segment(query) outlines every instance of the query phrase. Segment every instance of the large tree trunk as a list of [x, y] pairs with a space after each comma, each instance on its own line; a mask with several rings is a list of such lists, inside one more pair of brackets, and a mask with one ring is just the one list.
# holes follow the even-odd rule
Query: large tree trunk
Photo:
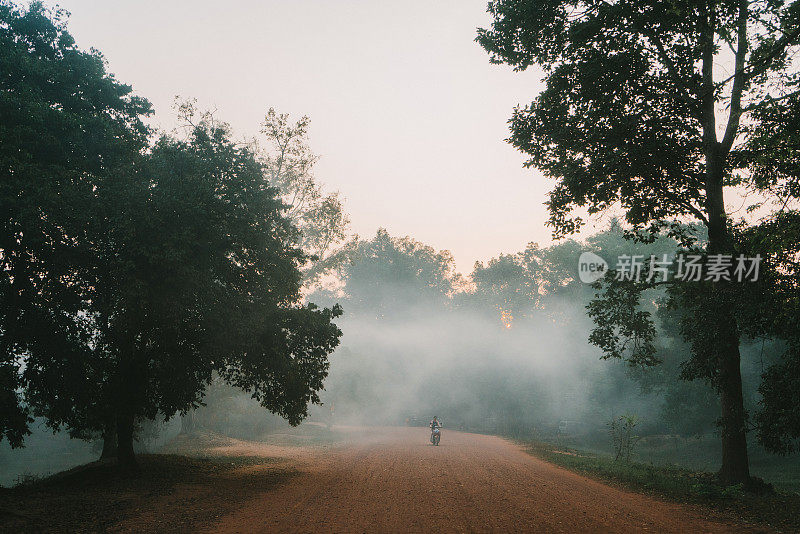
[[[749, 484], [750, 480], [740, 362], [740, 336], [735, 317], [726, 301], [727, 288], [721, 286], [716, 293], [716, 301], [712, 308], [714, 316], [711, 323], [716, 329], [718, 384], [721, 406], [722, 465], [718, 475], [722, 481], [729, 484]], [[707, 210], [709, 217], [709, 233], [708, 254], [733, 254], [733, 250], [724, 205], [722, 182], [721, 157], [711, 157], [709, 167], [709, 180], [707, 184]], [[729, 282], [720, 281], [715, 283], [722, 285]]]
[[124, 470], [130, 472], [137, 472], [139, 467], [135, 455], [133, 447], [134, 427], [134, 420], [132, 416], [128, 415], [119, 415], [117, 418], [117, 443], [118, 447], [117, 456], [119, 466]]
[[[741, 93], [743, 85], [743, 64], [747, 47], [746, 37], [747, 3], [741, 2], [738, 35], [739, 42], [736, 57], [737, 73], [731, 95], [731, 113], [722, 143], [718, 142], [716, 127], [716, 89], [713, 76], [715, 45], [715, 33], [718, 21], [717, 6], [713, 3], [700, 3], [700, 12], [702, 17], [700, 43], [702, 47], [702, 80], [699, 95], [700, 99], [703, 147], [705, 158], [705, 211], [708, 219], [708, 254], [730, 254], [734, 252], [724, 203], [723, 186], [726, 160], [738, 131]], [[727, 483], [750, 483], [742, 389], [739, 346], [740, 336], [735, 317], [725, 297], [727, 292], [723, 282], [717, 282], [718, 286], [710, 311], [714, 316], [710, 318], [709, 324], [715, 331], [717, 383], [722, 407], [721, 429], [722, 433], [722, 464], [719, 474], [721, 479]]]
[[117, 433], [115, 424], [113, 420], [106, 423], [103, 433], [103, 446], [100, 459], [104, 460], [117, 457]]
[[739, 346], [729, 347], [723, 357], [720, 367], [720, 393], [722, 416], [721, 420], [722, 448], [722, 465], [718, 475], [723, 482], [732, 484], [741, 483], [748, 484], [750, 480], [748, 452], [746, 439], [745, 416], [743, 401]]

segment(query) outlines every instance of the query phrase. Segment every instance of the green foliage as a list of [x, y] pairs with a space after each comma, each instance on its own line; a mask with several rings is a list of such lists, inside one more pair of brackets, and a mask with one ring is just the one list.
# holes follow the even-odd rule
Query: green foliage
[[797, 412], [797, 408], [800, 404], [800, 356], [795, 352], [788, 354], [784, 361], [768, 368], [764, 376], [764, 380], [759, 389], [762, 398], [761, 403], [764, 408], [757, 413], [756, 417], [759, 439], [770, 450], [784, 454], [788, 454], [797, 450], [797, 442], [800, 438], [800, 416]]
[[434, 305], [444, 306], [460, 282], [455, 270], [454, 260], [450, 251], [438, 251], [409, 237], [393, 237], [384, 229], [379, 229], [373, 239], [353, 241], [336, 253], [339, 257], [334, 262], [339, 265], [334, 271], [343, 285], [343, 298], [348, 304], [348, 309], [357, 314], [367, 314], [376, 318], [391, 317], [403, 317], [406, 307]]
[[609, 423], [609, 433], [612, 439], [612, 444], [614, 452], [614, 461], [622, 460], [626, 462], [630, 462], [636, 443], [642, 438], [634, 434], [634, 430], [640, 421], [635, 414], [624, 414], [611, 419]]
[[475, 293], [495, 311], [502, 311], [517, 319], [531, 312], [537, 303], [538, 295], [537, 277], [535, 272], [531, 272], [531, 267], [535, 268], [537, 264], [523, 261], [525, 256], [519, 255], [514, 256], [505, 254], [495, 259], [491, 259], [485, 267], [481, 262], [476, 262], [471, 278], [475, 286]]
[[656, 353], [656, 347], [653, 342], [656, 334], [656, 329], [649, 310], [642, 310], [640, 290], [635, 282], [616, 279], [612, 277], [607, 277], [603, 291], [602, 299], [595, 299], [587, 307], [588, 314], [596, 324], [589, 337], [589, 341], [603, 350], [603, 359], [611, 358], [624, 359], [634, 366], [638, 365], [645, 366], [659, 363]]
[[[495, 0], [488, 4], [493, 26], [478, 31], [477, 41], [489, 52], [492, 62], [508, 64], [521, 71], [536, 64], [545, 70], [547, 87], [529, 106], [515, 110], [511, 120], [511, 143], [531, 157], [527, 163], [560, 180], [550, 195], [551, 224], [557, 236], [575, 232], [584, 221], [569, 216], [574, 207], [585, 206], [593, 214], [620, 203], [628, 222], [636, 227], [684, 216], [708, 222], [704, 204], [706, 140], [704, 132], [708, 106], [725, 98], [722, 90], [734, 82], [730, 127], [720, 145], [724, 157], [738, 132], [741, 101], [747, 101], [752, 108], [764, 109], [762, 118], [780, 119], [774, 108], [776, 104], [761, 84], [769, 74], [774, 87], [791, 87], [792, 77], [784, 60], [798, 43], [797, 4], [776, 2], [740, 6], [739, 1], [717, 2], [710, 8], [703, 2], [622, 1], [617, 3], [560, 1]], [[702, 64], [709, 52], [713, 58], [725, 44], [750, 61], [737, 74], [710, 88]], [[774, 127], [759, 134], [766, 137], [779, 131]], [[737, 39], [742, 27], [747, 33], [747, 39]]]
[[319, 402], [318, 393], [328, 369], [327, 355], [335, 346], [341, 333], [330, 321], [341, 313], [338, 308], [319, 310], [312, 304], [300, 306], [300, 266], [306, 256], [293, 245], [298, 231], [281, 213], [283, 205], [251, 152], [234, 144], [226, 128], [201, 123], [185, 142], [163, 137], [151, 152], [142, 179], [141, 204], [135, 212], [121, 212], [119, 222], [113, 225], [108, 261], [111, 268], [105, 289], [111, 307], [108, 314], [107, 352], [101, 357], [111, 359], [110, 400], [116, 411], [150, 419], [161, 412], [166, 418], [197, 404], [214, 371], [228, 382], [248, 392], [266, 408], [296, 424], [306, 415], [308, 402]]
[[[0, 214], [0, 273], [0, 403], [0, 436], [19, 446], [28, 428], [30, 405], [24, 403], [19, 390], [34, 381], [44, 388], [67, 387], [87, 402], [93, 391], [83, 379], [94, 371], [84, 365], [93, 333], [83, 312], [91, 293], [94, 259], [88, 236], [103, 224], [96, 211], [95, 194], [107, 185], [114, 174], [131, 163], [145, 145], [147, 130], [141, 119], [150, 112], [150, 103], [131, 94], [131, 87], [118, 82], [107, 72], [100, 52], [82, 52], [66, 30], [64, 11], [50, 12], [36, 1], [26, 9], [4, 0], [0, 4], [0, 123]], [[63, 399], [60, 418], [67, 419], [69, 399]]]
[[800, 304], [798, 289], [800, 282], [800, 215], [797, 211], [784, 211], [766, 220], [746, 234], [745, 238], [756, 246], [768, 251], [769, 265], [763, 291], [769, 298], [750, 299], [751, 316], [748, 322], [748, 334], [754, 337], [772, 337], [785, 341], [777, 347], [781, 358], [768, 368], [759, 389], [761, 396], [761, 408], [755, 415], [758, 437], [769, 449], [784, 454], [799, 450], [800, 439], [800, 413], [797, 408], [800, 397]]
[[[568, 216], [574, 206], [588, 206], [591, 214], [621, 203], [629, 224], [646, 225], [649, 221], [699, 213], [703, 169], [696, 163], [702, 155], [702, 140], [695, 135], [699, 125], [698, 91], [690, 96], [684, 86], [698, 83], [693, 64], [698, 50], [685, 34], [698, 19], [656, 2], [585, 3], [559, 2], [495, 1], [488, 6], [494, 20], [492, 29], [479, 31], [478, 40], [496, 62], [505, 62], [520, 70], [538, 64], [547, 71], [547, 88], [530, 106], [515, 109], [511, 122], [511, 143], [531, 156], [526, 165], [540, 167], [547, 175], [562, 179], [550, 194], [551, 223], [557, 236], [575, 232], [584, 221]], [[674, 79], [681, 79], [678, 91]]]
[[709, 432], [717, 418], [720, 410], [719, 405], [719, 400], [713, 389], [703, 382], [688, 382], [679, 380], [673, 374], [665, 388], [664, 397], [661, 414], [664, 422], [671, 431], [682, 436], [699, 436]]
[[309, 403], [316, 403], [328, 368], [327, 355], [337, 346], [341, 333], [332, 320], [342, 313], [338, 305], [325, 310], [302, 302], [300, 268], [310, 257], [298, 246], [302, 235], [285, 213], [286, 207], [254, 152], [233, 142], [228, 125], [201, 120], [182, 141], [165, 135], [149, 147], [142, 119], [150, 106], [107, 73], [100, 53], [79, 51], [65, 28], [63, 12], [50, 13], [36, 2], [27, 11], [4, 2], [0, 6], [1, 72], [0, 106], [5, 121], [0, 127], [1, 211], [6, 218], [0, 229], [0, 258], [2, 262], [0, 333], [1, 436], [19, 446], [31, 412], [44, 417], [53, 429], [66, 427], [74, 436], [87, 438], [116, 424], [120, 453], [132, 459], [132, 435], [136, 422], [169, 417], [197, 405], [214, 373], [252, 395], [262, 406], [296, 424], [307, 414]]
[[[673, 285], [664, 306], [679, 316], [680, 333], [692, 350], [683, 367], [683, 378], [710, 381], [721, 395], [724, 460], [721, 474], [730, 480], [745, 481], [748, 475], [739, 347], [742, 336], [796, 339], [796, 332], [786, 332], [775, 319], [797, 319], [795, 297], [798, 279], [796, 261], [786, 271], [776, 259], [795, 248], [791, 240], [770, 243], [752, 237], [760, 231], [734, 224], [725, 206], [724, 189], [735, 185], [762, 193], [776, 218], [786, 219], [786, 207], [797, 200], [797, 153], [798, 77], [789, 60], [800, 44], [800, 5], [796, 2], [751, 2], [571, 1], [494, 0], [487, 5], [493, 25], [478, 32], [477, 41], [488, 51], [492, 62], [508, 64], [520, 71], [535, 65], [544, 69], [546, 89], [527, 106], [513, 110], [509, 142], [528, 156], [527, 164], [558, 180], [547, 202], [555, 238], [577, 232], [584, 221], [573, 213], [580, 208], [592, 214], [621, 209], [633, 239], [652, 240], [663, 232], [677, 239], [683, 248], [708, 253], [758, 253], [768, 257], [764, 282], [757, 284], [703, 283]], [[655, 284], [620, 284], [607, 278], [589, 311], [597, 325], [590, 339], [609, 356], [647, 365], [657, 362], [656, 327], [643, 295]], [[779, 383], [764, 386], [763, 416], [756, 419], [774, 426], [759, 432], [762, 442], [777, 450], [788, 450], [787, 441], [798, 437], [796, 421], [780, 398], [796, 399], [795, 351], [789, 350], [786, 362], [764, 377]], [[720, 81], [714, 72], [726, 47], [734, 56], [734, 72]], [[723, 104], [728, 110], [727, 122], [718, 125], [716, 110]], [[694, 221], [709, 232], [692, 232], [683, 223]], [[793, 377], [779, 381], [780, 369]]]

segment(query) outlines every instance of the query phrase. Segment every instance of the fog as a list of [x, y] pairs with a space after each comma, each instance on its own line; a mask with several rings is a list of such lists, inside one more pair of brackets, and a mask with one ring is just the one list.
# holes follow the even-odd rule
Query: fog
[[[479, 265], [468, 275], [456, 273], [450, 255], [409, 238], [392, 237], [384, 231], [347, 249], [327, 282], [310, 290], [307, 299], [325, 307], [339, 302], [346, 312], [337, 322], [343, 333], [341, 344], [330, 357], [330, 368], [319, 406], [312, 406], [306, 422], [336, 426], [426, 425], [435, 414], [447, 430], [492, 433], [514, 438], [551, 441], [598, 451], [609, 451], [608, 423], [616, 416], [626, 414], [638, 417], [637, 433], [643, 438], [637, 454], [642, 460], [714, 469], [718, 460], [718, 402], [711, 387], [701, 382], [685, 382], [676, 377], [687, 350], [676, 337], [667, 335], [658, 350], [663, 363], [651, 368], [632, 367], [622, 361], [601, 359], [601, 351], [587, 341], [593, 325], [585, 309], [595, 290], [577, 280], [577, 260], [581, 249], [595, 250], [608, 259], [621, 252], [650, 253], [675, 244], [634, 245], [626, 241], [617, 227], [580, 242], [569, 241], [543, 249], [533, 246]], [[157, 451], [181, 432], [257, 440], [290, 428], [284, 420], [268, 413], [246, 394], [217, 381], [206, 391], [205, 406], [181, 418], [140, 424], [138, 451]], [[4, 486], [14, 483], [19, 475], [50, 473], [97, 458], [101, 443], [71, 440], [63, 434], [53, 435], [39, 423], [24, 449], [11, 451], [5, 443], [0, 450]], [[776, 351], [762, 340], [744, 344], [742, 365], [747, 406], [756, 407], [759, 376]], [[754, 467], [780, 465], [755, 447]]]
[[608, 369], [599, 360], [599, 354], [585, 342], [589, 324], [579, 320], [572, 328], [556, 324], [545, 315], [505, 327], [499, 313], [493, 318], [467, 311], [416, 307], [405, 310], [406, 318], [378, 319], [367, 317], [348, 317], [340, 322], [345, 335], [341, 347], [334, 355], [324, 399], [335, 404], [336, 421], [349, 424], [372, 422], [384, 424], [397, 423], [412, 415], [428, 419], [437, 414], [447, 425], [490, 431], [504, 408], [515, 405], [520, 418], [541, 423], [575, 417], [581, 412], [592, 410], [585, 384]]
[[[616, 413], [635, 412], [646, 420], [659, 411], [659, 396], [643, 394], [624, 363], [600, 360], [601, 352], [586, 341], [592, 326], [584, 308], [592, 289], [576, 282], [577, 256], [564, 284], [571, 287], [564, 295], [544, 294], [543, 281], [528, 295], [511, 277], [518, 278], [520, 274], [503, 273], [501, 264], [481, 266], [456, 291], [440, 294], [429, 276], [426, 284], [394, 270], [404, 263], [395, 259], [387, 269], [380, 258], [395, 257], [383, 247], [374, 245], [382, 240], [381, 234], [345, 270], [346, 287], [337, 293], [320, 292], [311, 298], [325, 305], [339, 300], [348, 311], [339, 323], [344, 333], [340, 348], [332, 355], [330, 373], [322, 398], [325, 406], [312, 415], [326, 421], [333, 405], [333, 424], [425, 424], [436, 414], [447, 428], [530, 437], [558, 435], [559, 423], [570, 428], [570, 434], [604, 434], [606, 424]], [[499, 275], [489, 288], [476, 286], [477, 271], [495, 269]], [[418, 242], [409, 249], [425, 249]], [[518, 254], [517, 264], [526, 261]]]

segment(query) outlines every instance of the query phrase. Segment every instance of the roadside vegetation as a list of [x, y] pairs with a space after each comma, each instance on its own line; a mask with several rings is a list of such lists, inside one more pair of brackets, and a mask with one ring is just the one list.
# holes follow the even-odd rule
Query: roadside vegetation
[[[752, 484], [748, 454], [748, 430], [767, 449], [780, 455], [795, 452], [800, 434], [797, 407], [800, 364], [800, 307], [797, 300], [800, 242], [798, 130], [800, 107], [800, 80], [793, 58], [800, 44], [800, 4], [796, 2], [699, 1], [665, 2], [644, 0], [531, 2], [522, 0], [493, 0], [487, 5], [492, 25], [478, 30], [477, 42], [488, 52], [491, 61], [521, 71], [534, 67], [543, 70], [545, 89], [511, 112], [509, 143], [527, 156], [526, 163], [554, 181], [547, 203], [554, 239], [579, 233], [587, 214], [624, 215], [628, 240], [649, 242], [666, 235], [678, 241], [677, 251], [713, 259], [757, 256], [763, 261], [757, 282], [739, 283], [726, 266], [724, 278], [684, 278], [654, 271], [659, 255], [640, 258], [651, 267], [647, 279], [627, 275], [619, 265], [596, 284], [598, 293], [587, 308], [594, 325], [589, 341], [603, 351], [603, 359], [617, 359], [639, 368], [656, 368], [664, 361], [658, 343], [666, 336], [681, 341], [679, 379], [710, 384], [718, 401], [721, 450], [718, 478], [729, 484]], [[758, 411], [748, 412], [742, 370], [742, 345], [753, 339], [771, 339], [785, 342], [774, 365], [760, 373]], [[747, 195], [736, 212], [731, 197], [737, 190]]]
[[762, 481], [759, 492], [745, 491], [744, 484], [723, 485], [715, 473], [688, 469], [672, 465], [657, 465], [635, 461], [615, 461], [613, 455], [586, 451], [539, 441], [522, 441], [527, 452], [542, 459], [594, 479], [620, 486], [626, 489], [688, 503], [703, 505], [722, 515], [723, 519], [737, 522], [762, 524], [780, 530], [797, 531], [800, 527], [800, 517], [796, 512], [800, 507], [800, 492], [787, 489], [776, 489]]

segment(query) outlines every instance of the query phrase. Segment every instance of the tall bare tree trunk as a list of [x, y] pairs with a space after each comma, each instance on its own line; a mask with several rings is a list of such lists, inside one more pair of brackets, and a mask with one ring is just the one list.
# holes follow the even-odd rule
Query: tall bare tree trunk
[[[718, 385], [721, 405], [722, 464], [719, 473], [720, 479], [727, 484], [750, 483], [749, 462], [746, 435], [746, 421], [742, 389], [740, 345], [740, 334], [736, 320], [725, 298], [726, 288], [720, 287], [715, 293], [717, 297], [713, 306], [714, 316], [710, 322], [716, 330]], [[721, 165], [718, 158], [712, 158], [709, 164], [710, 177], [707, 186], [707, 209], [709, 216], [709, 239], [708, 250], [709, 254], [731, 254], [733, 251], [726, 218], [723, 196]], [[721, 280], [720, 285], [730, 283]]]

